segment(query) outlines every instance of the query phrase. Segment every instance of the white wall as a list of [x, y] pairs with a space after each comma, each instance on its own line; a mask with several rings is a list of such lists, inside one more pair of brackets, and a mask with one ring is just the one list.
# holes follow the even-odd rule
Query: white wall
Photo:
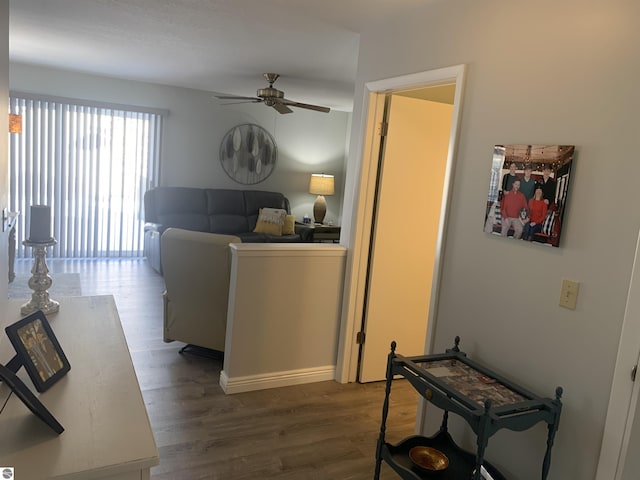
[[[209, 92], [122, 80], [15, 63], [11, 63], [10, 76], [10, 89], [16, 91], [166, 109], [170, 111], [164, 124], [161, 181], [163, 185], [282, 191], [290, 200], [293, 212], [300, 221], [305, 213], [312, 215], [312, 206], [316, 197], [307, 193], [310, 173], [327, 173], [336, 175], [336, 195], [327, 198], [328, 210], [326, 219], [340, 224], [348, 130], [351, 114], [343, 112], [319, 113], [295, 108], [293, 114], [282, 115], [263, 105], [249, 104], [222, 106]], [[277, 167], [267, 180], [252, 186], [243, 186], [230, 179], [221, 167], [219, 159], [219, 146], [225, 133], [234, 126], [243, 123], [255, 123], [265, 128], [273, 136], [278, 148]]]
[[[594, 479], [640, 220], [636, 205], [640, 167], [637, 157], [640, 65], [637, 54], [640, 3], [624, 0], [579, 0], [525, 2], [505, 0], [447, 0], [399, 8], [396, 16], [368, 26], [362, 33], [347, 183], [355, 185], [360, 163], [364, 82], [460, 64], [468, 65], [457, 161], [446, 240], [434, 352], [451, 346], [455, 335], [462, 336], [462, 348], [471, 356], [538, 393], [552, 397], [556, 384], [565, 387], [564, 408], [552, 456], [550, 479]], [[561, 248], [544, 247], [484, 234], [482, 227], [493, 145], [499, 143], [574, 144], [577, 149]], [[486, 455], [504, 468], [505, 476], [522, 480], [539, 478], [547, 431], [541, 423], [527, 433], [498, 432], [490, 441]], [[576, 311], [558, 307], [560, 283], [564, 276], [582, 282]]]

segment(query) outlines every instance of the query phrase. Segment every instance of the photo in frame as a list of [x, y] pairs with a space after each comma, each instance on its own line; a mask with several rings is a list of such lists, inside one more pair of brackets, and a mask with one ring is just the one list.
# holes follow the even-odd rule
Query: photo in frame
[[52, 429], [55, 433], [60, 434], [64, 431], [63, 427], [56, 419], [23, 382], [10, 370], [6, 367], [0, 364], [0, 381], [6, 384], [29, 409], [35, 415]]
[[513, 145], [494, 145], [484, 223], [484, 231], [491, 234], [542, 244], [559, 248], [575, 151], [575, 145], [539, 145], [513, 144]]
[[35, 387], [38, 392], [44, 392], [67, 373], [70, 369], [70, 365], [43, 312], [39, 310], [21, 320], [5, 328], [8, 337], [14, 347], [20, 364], [24, 366]]

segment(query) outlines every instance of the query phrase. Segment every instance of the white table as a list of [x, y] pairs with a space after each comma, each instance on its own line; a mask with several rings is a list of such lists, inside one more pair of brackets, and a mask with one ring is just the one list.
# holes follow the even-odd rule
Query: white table
[[[14, 467], [16, 480], [63, 479], [107, 479], [111, 480], [150, 479], [150, 467], [159, 464], [158, 452], [115, 304], [112, 296], [60, 298], [60, 312], [46, 316], [71, 365], [71, 370], [48, 390], [38, 395], [23, 367], [18, 371], [18, 375], [66, 430], [59, 436], [37, 417], [13, 394], [0, 415], [0, 466]], [[9, 301], [7, 311], [1, 315], [0, 363], [6, 364], [15, 352], [4, 331], [4, 327], [20, 319], [20, 301]], [[10, 392], [6, 385], [0, 384], [0, 409]]]

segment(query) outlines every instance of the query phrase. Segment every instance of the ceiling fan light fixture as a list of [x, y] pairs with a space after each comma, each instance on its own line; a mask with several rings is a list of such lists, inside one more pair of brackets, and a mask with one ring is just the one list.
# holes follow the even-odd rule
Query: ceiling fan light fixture
[[267, 99], [268, 98], [284, 98], [284, 92], [281, 91], [277, 89], [270, 87], [268, 88], [258, 89], [257, 91], [257, 95], [258, 97]]

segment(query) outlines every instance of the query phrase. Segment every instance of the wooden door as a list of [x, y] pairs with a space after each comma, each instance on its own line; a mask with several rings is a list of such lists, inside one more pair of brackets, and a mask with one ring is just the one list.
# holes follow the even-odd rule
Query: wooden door
[[399, 352], [408, 355], [424, 354], [434, 265], [453, 112], [453, 105], [396, 95], [392, 95], [387, 117], [388, 128], [379, 175], [363, 322], [365, 340], [361, 349], [359, 382], [383, 380], [385, 376], [386, 358], [391, 340], [397, 341]]

